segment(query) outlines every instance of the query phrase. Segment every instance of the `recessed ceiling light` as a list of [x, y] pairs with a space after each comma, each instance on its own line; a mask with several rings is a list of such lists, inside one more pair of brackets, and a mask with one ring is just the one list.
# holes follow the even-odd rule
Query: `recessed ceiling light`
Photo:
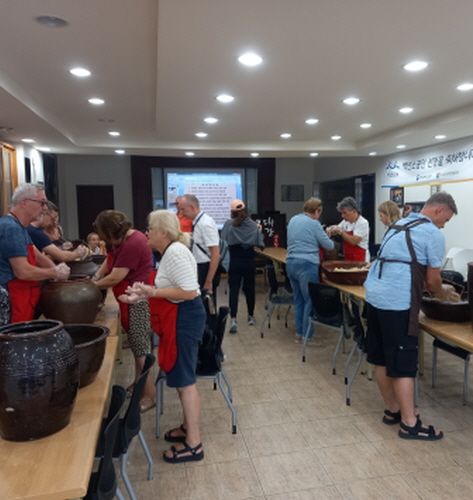
[[372, 127], [372, 124], [370, 123], [361, 123], [360, 126], [360, 128], [364, 129], [368, 129]]
[[280, 136], [282, 139], [289, 139], [293, 136], [291, 135], [293, 134], [285, 132], [287, 133], [281, 133]]
[[262, 57], [257, 54], [253, 52], [247, 52], [238, 57], [238, 61], [243, 65], [251, 67], [257, 66], [261, 64], [263, 60]]
[[408, 114], [412, 112], [413, 112], [413, 108], [411, 107], [403, 107], [399, 109], [399, 112], [403, 114]]
[[398, 149], [405, 149], [406, 147], [406, 145], [404, 144], [399, 144], [395, 147]]
[[256, 152], [252, 152], [250, 155], [255, 158], [259, 157], [260, 153]]
[[43, 15], [35, 17], [35, 21], [44, 26], [55, 28], [64, 27], [68, 24], [66, 20], [63, 19], [58, 17], [45, 15]]
[[465, 83], [460, 84], [457, 86], [457, 90], [464, 92], [469, 91], [473, 89], [473, 83], [467, 82], [463, 82]]
[[317, 152], [311, 152], [310, 155], [311, 157], [315, 157], [319, 156], [319, 153]]
[[34, 148], [42, 152], [50, 152], [51, 150], [51, 148], [49, 147], [45, 147], [37, 146]]
[[199, 138], [205, 138], [209, 135], [205, 132], [198, 132], [194, 134], [196, 135], [195, 136]]
[[216, 97], [216, 98], [218, 101], [225, 104], [230, 103], [234, 101], [234, 97], [232, 95], [226, 94], [221, 94]]
[[425, 61], [417, 60], [413, 60], [415, 61], [411, 61], [403, 66], [403, 68], [407, 71], [412, 72], [416, 72], [421, 71], [427, 68], [429, 64]]
[[336, 141], [340, 140], [342, 137], [339, 135], [333, 135], [332, 137], [331, 135], [331, 140]]
[[446, 135], [442, 134], [438, 134], [437, 136], [436, 134], [434, 138], [437, 140], [441, 140], [446, 139]]
[[214, 117], [210, 116], [206, 117], [205, 117], [203, 121], [208, 124], [216, 124], [218, 121], [218, 119]]
[[71, 68], [69, 71], [72, 75], [81, 78], [85, 78], [90, 76], [92, 72], [87, 69], [82, 67], [73, 67], [75, 68]]
[[314, 125], [318, 123], [320, 121], [316, 118], [311, 117], [311, 118], [306, 119], [305, 122], [308, 125]]
[[376, 156], [377, 154], [377, 152], [373, 151], [369, 153], [369, 156]]
[[115, 153], [119, 155], [123, 155], [125, 154], [125, 150], [123, 149], [117, 149], [116, 148]]
[[351, 96], [350, 97], [344, 98], [342, 102], [347, 105], [352, 106], [358, 104], [360, 101], [359, 97]]
[[92, 97], [94, 98], [89, 98], [88, 101], [90, 104], [98, 106], [101, 105], [102, 105], [106, 102], [102, 99], [97, 97]]
[[195, 154], [195, 153], [191, 151], [187, 151], [186, 153], [185, 151], [185, 155], [189, 157], [193, 157]]
[[21, 139], [23, 141], [21, 142], [28, 143], [34, 143], [35, 141], [34, 139], [30, 138], [25, 138]]
[[113, 137], [117, 137], [121, 135], [119, 131], [109, 131], [108, 134]]

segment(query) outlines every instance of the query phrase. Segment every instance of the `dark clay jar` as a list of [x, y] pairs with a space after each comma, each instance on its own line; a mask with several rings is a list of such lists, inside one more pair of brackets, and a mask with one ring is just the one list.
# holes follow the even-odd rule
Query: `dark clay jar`
[[88, 279], [73, 280], [58, 282], [49, 282], [44, 285], [42, 289], [39, 304], [40, 311], [46, 318], [58, 320], [64, 323], [94, 323], [102, 299], [102, 295], [99, 289], [93, 282]]
[[39, 320], [7, 325], [0, 328], [0, 436], [5, 439], [15, 441], [25, 441], [45, 437], [62, 429], [69, 424], [79, 384], [79, 362], [72, 340], [59, 321]]
[[467, 280], [468, 286], [468, 296], [470, 311], [470, 317], [473, 327], [473, 262], [469, 262], [471, 263], [468, 263], [468, 276]]

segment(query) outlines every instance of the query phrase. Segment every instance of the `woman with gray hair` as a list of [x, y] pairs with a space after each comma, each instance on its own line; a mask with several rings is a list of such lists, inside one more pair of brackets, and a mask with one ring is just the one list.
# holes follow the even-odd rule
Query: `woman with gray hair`
[[368, 248], [369, 238], [369, 223], [361, 214], [356, 201], [353, 197], [344, 197], [337, 205], [337, 210], [341, 215], [343, 220], [337, 225], [331, 226], [327, 229], [327, 233], [331, 236], [337, 235], [341, 236], [343, 243], [343, 247], [344, 259], [350, 261], [355, 261], [370, 262], [370, 257]]
[[175, 463], [200, 460], [205, 457], [201, 441], [199, 425], [200, 415], [200, 398], [196, 384], [196, 374], [198, 351], [205, 327], [206, 315], [199, 288], [196, 261], [188, 247], [189, 236], [181, 232], [177, 216], [172, 212], [165, 210], [156, 210], [149, 215], [148, 232], [149, 245], [162, 255], [154, 286], [137, 283], [127, 289], [126, 294], [120, 297], [123, 302], [135, 303], [143, 299], [166, 299], [160, 306], [167, 307], [166, 301], [177, 304], [177, 319], [175, 323], [175, 338], [177, 345], [177, 357], [173, 366], [166, 370], [166, 382], [168, 386], [176, 388], [183, 408], [183, 423], [165, 433], [165, 440], [172, 443], [181, 443], [164, 452], [163, 457], [166, 462]]

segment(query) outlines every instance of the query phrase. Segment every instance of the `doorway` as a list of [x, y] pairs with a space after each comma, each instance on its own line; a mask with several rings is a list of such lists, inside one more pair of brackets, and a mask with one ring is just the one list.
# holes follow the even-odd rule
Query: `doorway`
[[95, 220], [97, 215], [103, 210], [114, 209], [114, 194], [113, 185], [77, 185], [76, 190], [77, 206], [78, 222], [79, 238], [85, 240], [87, 236], [93, 229], [92, 225]]

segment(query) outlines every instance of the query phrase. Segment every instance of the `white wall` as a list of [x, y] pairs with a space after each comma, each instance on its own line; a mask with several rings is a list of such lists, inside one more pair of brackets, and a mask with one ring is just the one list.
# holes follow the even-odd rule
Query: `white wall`
[[76, 185], [113, 185], [115, 209], [123, 211], [133, 220], [133, 210], [131, 184], [131, 177], [130, 158], [126, 156], [103, 156], [81, 155], [58, 155], [58, 168], [59, 202], [61, 221], [67, 237], [73, 239], [78, 238], [78, 223]]
[[16, 156], [18, 179], [19, 184], [25, 183], [25, 157], [30, 159], [31, 173], [31, 183], [44, 183], [44, 175], [42, 154], [35, 149], [33, 147], [21, 144], [13, 144], [16, 151]]

